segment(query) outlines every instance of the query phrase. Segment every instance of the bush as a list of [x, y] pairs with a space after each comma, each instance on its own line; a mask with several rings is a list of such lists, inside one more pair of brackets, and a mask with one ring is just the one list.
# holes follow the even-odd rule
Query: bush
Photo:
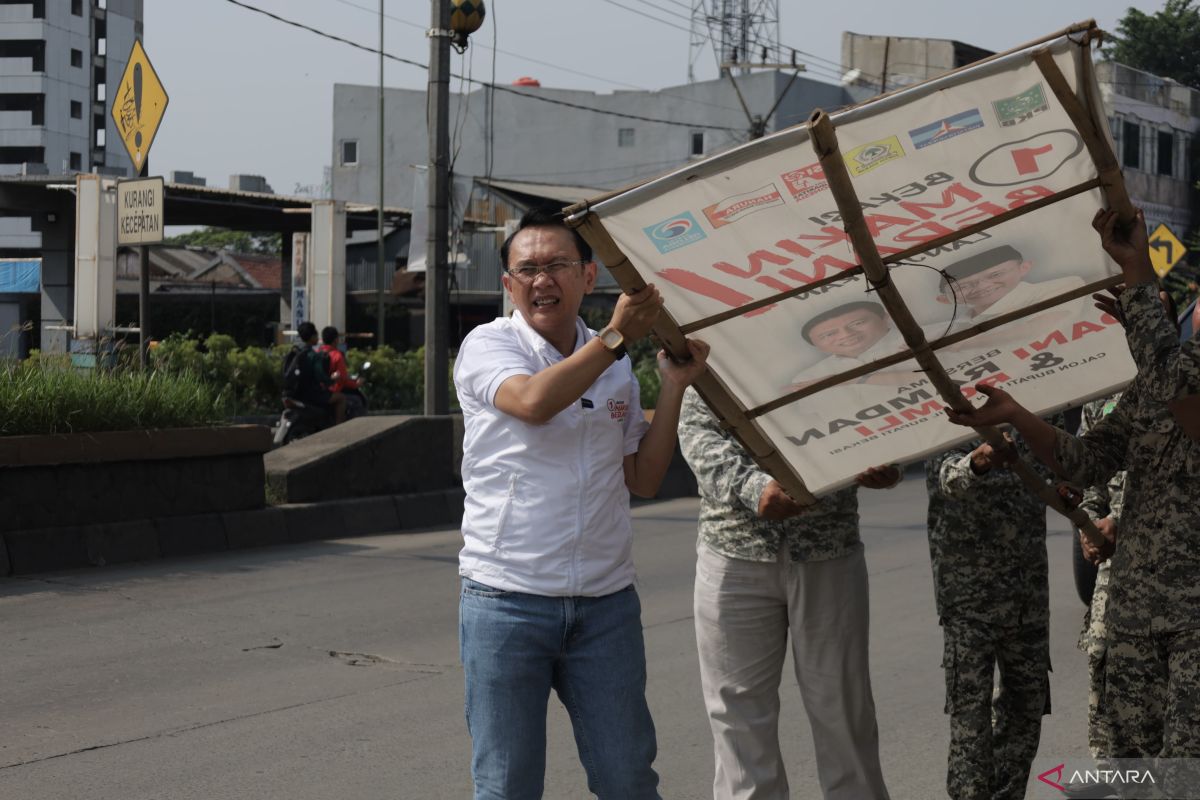
[[225, 396], [230, 414], [272, 413], [278, 409], [282, 392], [282, 375], [284, 356], [290, 348], [286, 346], [237, 348], [234, 338], [224, 334], [212, 334], [202, 341], [183, 334], [171, 334], [159, 343], [152, 352], [152, 362], [157, 370], [172, 374], [196, 376]]
[[[365, 391], [372, 409], [387, 409], [411, 413], [421, 413], [424, 406], [424, 348], [399, 353], [387, 345], [371, 350], [349, 350], [346, 356], [351, 373], [360, 372], [364, 363], [371, 362]], [[458, 403], [452, 380], [453, 364], [452, 359], [447, 380], [449, 385], [450, 407], [456, 408]]]
[[[238, 348], [232, 338], [223, 334], [212, 334], [202, 341], [187, 335], [173, 334], [164, 339], [153, 351], [152, 360], [156, 369], [173, 374], [198, 376], [226, 398], [228, 413], [235, 415], [268, 414], [278, 412], [283, 389], [282, 375], [284, 360], [292, 345], [277, 345], [270, 348], [254, 347]], [[421, 413], [424, 401], [424, 348], [401, 353], [386, 345], [373, 350], [352, 349], [347, 352], [347, 362], [351, 373], [359, 372], [368, 360], [372, 364], [366, 389], [371, 409]], [[451, 375], [447, 375], [452, 407], [457, 406]]]
[[0, 435], [23, 435], [202, 426], [218, 424], [224, 419], [224, 400], [212, 386], [194, 374], [174, 374], [164, 371], [100, 370], [82, 370], [72, 367], [69, 356], [45, 356], [35, 351], [27, 361], [0, 368]]

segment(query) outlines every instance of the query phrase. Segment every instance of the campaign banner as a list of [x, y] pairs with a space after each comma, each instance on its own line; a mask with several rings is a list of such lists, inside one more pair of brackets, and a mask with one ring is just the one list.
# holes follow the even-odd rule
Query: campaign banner
[[[1003, 387], [1036, 413], [1049, 413], [1114, 390], [1136, 374], [1119, 323], [1093, 307], [1090, 295], [1120, 272], [1101, 250], [1089, 220], [1105, 204], [1086, 143], [1035, 63], [1032, 47], [833, 115], [838, 143], [871, 236], [899, 292], [951, 377], [970, 396], [979, 380]], [[722, 384], [816, 495], [846, 485], [872, 465], [918, 460], [976, 435], [947, 421], [943, 402], [914, 361], [895, 358], [907, 345], [864, 277], [805, 127], [800, 125], [589, 206], [641, 278], [658, 286], [673, 322], [712, 345], [709, 363]], [[1088, 46], [1065, 36], [1044, 44], [1082, 104], [1099, 95], [1082, 60], [1091, 58]], [[812, 288], [784, 299], [776, 296], [803, 287]]]

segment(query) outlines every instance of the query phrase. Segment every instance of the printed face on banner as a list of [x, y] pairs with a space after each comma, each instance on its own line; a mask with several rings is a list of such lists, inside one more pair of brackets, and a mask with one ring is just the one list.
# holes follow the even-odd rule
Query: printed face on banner
[[[1089, 224], [1103, 200], [1097, 190], [1081, 186], [1097, 176], [1082, 139], [1026, 52], [928, 91], [906, 90], [873, 113], [871, 105], [834, 118], [840, 148], [870, 232], [882, 257], [895, 259], [890, 276], [929, 341], [942, 364], [968, 395], [980, 380], [1003, 386], [1034, 412], [1048, 412], [1113, 389], [1135, 374], [1119, 324], [1092, 307], [1089, 291], [1116, 273]], [[807, 292], [746, 311], [694, 334], [712, 344], [711, 367], [816, 494], [847, 484], [867, 466], [922, 458], [975, 435], [945, 420], [943, 403], [915, 362], [898, 358], [908, 345], [866, 281], [806, 132], [796, 129], [747, 147], [727, 170], [718, 158], [690, 169], [688, 179], [645, 187], [594, 206], [604, 226], [648, 282], [656, 283], [675, 322], [688, 324], [804, 286]], [[1071, 83], [1086, 52], [1064, 38], [1051, 51]], [[1006, 217], [1033, 202], [1046, 204], [1030, 214]]]

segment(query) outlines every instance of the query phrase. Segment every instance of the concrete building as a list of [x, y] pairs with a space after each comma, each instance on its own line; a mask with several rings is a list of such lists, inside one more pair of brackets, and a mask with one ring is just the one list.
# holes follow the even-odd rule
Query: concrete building
[[1172, 81], [1114, 62], [1102, 62], [1097, 65], [1097, 76], [1127, 187], [1135, 202], [1145, 210], [1147, 221], [1152, 230], [1164, 222], [1181, 240], [1194, 228], [1197, 214], [1193, 146], [1200, 128], [1200, 92]]
[[909, 37], [885, 36], [844, 32], [842, 36], [842, 69], [848, 83], [858, 92], [865, 91], [867, 96], [922, 82], [989, 56], [993, 52], [968, 44], [951, 40]]
[[132, 164], [122, 145], [108, 110], [109, 95], [118, 85], [134, 42], [142, 35], [143, 1], [137, 0], [7, 0], [0, 4], [0, 174], [64, 174], [95, 171], [120, 176], [132, 173]]
[[[459, 175], [612, 189], [645, 178], [747, 141], [750, 123], [733, 86], [726, 78], [666, 88], [659, 91], [624, 91], [600, 93], [525, 85], [451, 95], [449, 114], [454, 131], [455, 172]], [[338, 84], [334, 87], [332, 185], [334, 200], [376, 203], [378, 190], [378, 87]], [[425, 91], [388, 89], [385, 94], [385, 205], [422, 206], [413, 196], [413, 166], [428, 163]], [[853, 101], [843, 88], [800, 76], [788, 87], [791, 74], [772, 71], [736, 78], [751, 115], [767, 116], [781, 94], [785, 94], [766, 128], [769, 133], [805, 120], [814, 108], [836, 109]]]

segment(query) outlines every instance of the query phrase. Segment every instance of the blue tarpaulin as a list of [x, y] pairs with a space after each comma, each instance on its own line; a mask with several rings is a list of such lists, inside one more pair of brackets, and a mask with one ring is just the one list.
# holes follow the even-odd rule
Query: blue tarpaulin
[[41, 259], [0, 259], [0, 294], [7, 293], [36, 293], [40, 291]]

